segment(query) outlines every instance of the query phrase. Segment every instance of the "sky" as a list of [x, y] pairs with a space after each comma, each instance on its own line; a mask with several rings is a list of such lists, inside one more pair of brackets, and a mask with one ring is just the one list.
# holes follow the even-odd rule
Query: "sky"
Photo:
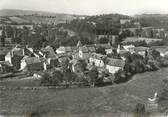
[[168, 14], [168, 0], [0, 0], [0, 9], [15, 9], [30, 10], [45, 11], [49, 11], [59, 13], [79, 14], [84, 15], [94, 15], [101, 14], [118, 13], [128, 15], [132, 15], [144, 13], [161, 13]]

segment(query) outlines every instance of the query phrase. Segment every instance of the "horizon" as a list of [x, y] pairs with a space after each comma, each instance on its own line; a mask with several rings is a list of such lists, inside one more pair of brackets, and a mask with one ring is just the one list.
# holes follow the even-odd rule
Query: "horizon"
[[168, 15], [168, 13], [154, 12], [144, 12], [131, 15], [121, 13], [115, 12], [109, 13], [95, 14], [91, 15], [87, 14], [89, 15], [85, 14], [74, 14], [70, 13], [58, 12], [43, 10], [38, 10], [24, 9], [11, 9], [7, 8], [3, 9], [0, 8], [0, 10], [16, 10], [25, 11], [40, 12], [47, 12], [45, 13], [49, 12], [47, 13], [60, 14], [74, 15], [89, 16], [103, 15], [116, 14], [125, 15], [130, 16], [143, 15], [147, 14], [148, 15]]
[[62, 13], [66, 14], [83, 15], [90, 15], [111, 14], [116, 14], [114, 13], [120, 14], [127, 15], [131, 16], [139, 14], [168, 14], [168, 6], [167, 8], [168, 1], [162, 0], [154, 0], [156, 1], [151, 0], [145, 1], [147, 0], [117, 0], [119, 1], [113, 0], [98, 0], [100, 1], [92, 0], [84, 0], [86, 1], [78, 0], [61, 0], [63, 1], [57, 0], [14, 0], [0, 0], [1, 4], [0, 5], [0, 9], [9, 9], [22, 10], [41, 11], [45, 12]]

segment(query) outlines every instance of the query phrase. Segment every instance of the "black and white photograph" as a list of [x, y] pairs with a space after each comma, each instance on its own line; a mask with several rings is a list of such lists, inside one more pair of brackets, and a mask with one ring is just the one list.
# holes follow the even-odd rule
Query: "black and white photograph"
[[168, 0], [0, 0], [0, 117], [168, 117]]

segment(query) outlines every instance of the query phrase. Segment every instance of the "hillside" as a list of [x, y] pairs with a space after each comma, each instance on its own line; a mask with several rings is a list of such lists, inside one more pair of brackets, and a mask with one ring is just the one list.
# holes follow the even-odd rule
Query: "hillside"
[[152, 26], [158, 28], [166, 28], [164, 29], [168, 30], [168, 14], [142, 14], [140, 15], [135, 15], [134, 18], [141, 22], [144, 26]]
[[129, 82], [122, 84], [112, 86], [108, 87], [90, 88], [66, 89], [54, 90], [56, 89], [33, 90], [18, 90], [20, 89], [12, 90], [1, 90], [0, 100], [1, 106], [0, 113], [5, 114], [23, 114], [27, 113], [34, 112], [41, 114], [48, 114], [46, 116], [62, 116], [66, 117], [70, 116], [79, 117], [79, 115], [83, 117], [87, 116], [88, 117], [97, 117], [101, 116], [108, 117], [112, 115], [115, 117], [122, 116], [122, 114], [126, 114], [127, 116], [131, 116], [136, 104], [139, 103], [147, 103], [147, 99], [153, 97], [154, 93], [160, 89], [162, 80], [168, 78], [168, 68], [164, 68], [154, 72], [148, 72], [140, 74], [135, 75]]
[[33, 23], [31, 22], [35, 23], [39, 22], [46, 23], [54, 23], [56, 24], [61, 23], [65, 23], [66, 21], [70, 21], [77, 18], [84, 17], [85, 17], [85, 16], [66, 14], [57, 13], [49, 12], [39, 11], [23, 10], [7, 9], [3, 9], [1, 10], [0, 11], [0, 17], [4, 17], [8, 18], [6, 20], [11, 22], [14, 23]]

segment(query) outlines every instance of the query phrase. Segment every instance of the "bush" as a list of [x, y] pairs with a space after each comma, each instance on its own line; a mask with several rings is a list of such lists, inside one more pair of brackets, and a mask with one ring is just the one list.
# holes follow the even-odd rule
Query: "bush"
[[44, 74], [41, 79], [41, 85], [57, 85], [59, 83], [63, 82], [63, 74], [59, 71], [58, 70], [54, 71], [54, 72], [50, 74], [51, 73], [44, 73]]
[[167, 67], [168, 65], [168, 59], [161, 57], [157, 58], [157, 60], [160, 68], [161, 67]]
[[135, 108], [134, 113], [134, 117], [145, 117], [146, 115], [146, 113], [145, 104], [138, 103]]
[[158, 101], [157, 99], [159, 107], [160, 111], [168, 111], [168, 79], [164, 79], [161, 84], [161, 88], [159, 89], [158, 96]]
[[116, 74], [115, 72], [115, 76], [114, 83], [118, 83], [116, 84], [121, 83], [128, 81], [128, 76], [127, 76], [125, 71], [119, 70]]

